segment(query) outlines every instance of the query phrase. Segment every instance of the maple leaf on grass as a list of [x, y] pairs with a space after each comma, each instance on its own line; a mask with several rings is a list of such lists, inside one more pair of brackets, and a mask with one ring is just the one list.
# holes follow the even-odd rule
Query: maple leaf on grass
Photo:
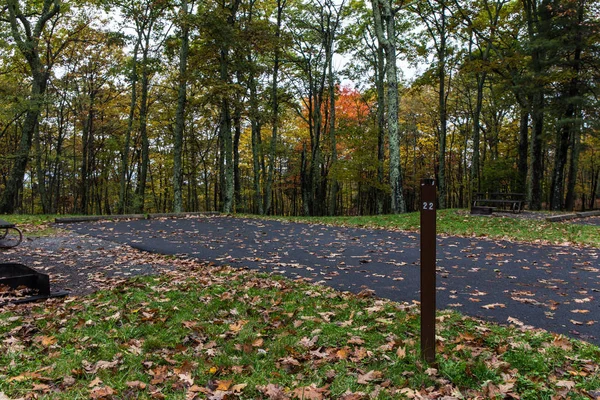
[[357, 379], [357, 383], [362, 384], [368, 384], [373, 381], [378, 380], [379, 380], [383, 377], [383, 373], [380, 371], [372, 370], [364, 374], [359, 375]]
[[268, 385], [262, 386], [258, 386], [257, 389], [269, 399], [272, 400], [285, 400], [290, 399], [290, 397], [281, 386], [269, 383]]
[[292, 398], [295, 398], [305, 400], [323, 400], [328, 393], [327, 387], [321, 388], [317, 388], [315, 384], [304, 387], [295, 388], [292, 392]]

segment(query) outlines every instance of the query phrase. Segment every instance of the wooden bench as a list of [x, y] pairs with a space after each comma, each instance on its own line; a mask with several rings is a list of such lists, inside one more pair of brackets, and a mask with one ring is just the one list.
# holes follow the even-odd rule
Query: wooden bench
[[[506, 207], [514, 213], [519, 213], [523, 210], [526, 203], [526, 195], [522, 193], [474, 193], [472, 207], [472, 213], [490, 213], [498, 207], [505, 209]], [[486, 212], [476, 212], [484, 210]]]
[[2, 219], [0, 219], [0, 248], [10, 248], [14, 247], [18, 245], [22, 242], [22, 232], [16, 226], [16, 225]]

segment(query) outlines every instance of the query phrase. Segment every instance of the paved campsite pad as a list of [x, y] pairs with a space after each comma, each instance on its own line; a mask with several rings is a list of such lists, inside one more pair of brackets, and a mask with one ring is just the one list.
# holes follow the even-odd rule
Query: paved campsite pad
[[[138, 249], [166, 254], [183, 254], [203, 260], [281, 274], [293, 278], [304, 278], [342, 290], [358, 292], [366, 288], [374, 290], [377, 295], [397, 301], [419, 300], [419, 237], [417, 233], [304, 224], [265, 220], [224, 217], [190, 218], [71, 224], [70, 229], [114, 242], [128, 244]], [[600, 344], [600, 249], [536, 245], [476, 238], [438, 237], [438, 308], [454, 308], [468, 315], [499, 322], [530, 325]]]
[[148, 256], [148, 253], [138, 251], [126, 245], [105, 240], [92, 236], [83, 236], [72, 232], [51, 237], [31, 238], [23, 241], [20, 246], [0, 252], [0, 262], [17, 262], [33, 268], [42, 273], [49, 274], [52, 292], [67, 291], [74, 295], [85, 295], [100, 289], [105, 289], [113, 286], [120, 280], [138, 275], [154, 275], [165, 269], [169, 270], [175, 268], [164, 261]]

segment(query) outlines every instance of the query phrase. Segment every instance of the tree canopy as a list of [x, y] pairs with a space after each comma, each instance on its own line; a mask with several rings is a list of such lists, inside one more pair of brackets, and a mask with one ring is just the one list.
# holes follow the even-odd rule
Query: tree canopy
[[436, 178], [440, 185], [439, 207], [468, 207], [474, 192], [527, 193], [529, 209], [600, 209], [600, 134], [599, 97], [600, 67], [600, 5], [589, 0], [420, 0], [415, 2], [336, 0], [105, 0], [99, 1], [43, 0], [37, 1], [1, 0], [0, 31], [0, 213], [68, 213], [105, 214], [135, 212], [198, 211], [246, 212], [259, 214], [316, 215], [393, 213], [417, 210], [420, 178]]

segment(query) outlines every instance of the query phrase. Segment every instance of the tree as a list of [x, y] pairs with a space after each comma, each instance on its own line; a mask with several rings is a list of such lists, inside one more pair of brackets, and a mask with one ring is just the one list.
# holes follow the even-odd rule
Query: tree
[[180, 21], [181, 27], [180, 37], [181, 43], [179, 57], [179, 79], [176, 118], [174, 133], [173, 192], [174, 197], [173, 204], [173, 212], [183, 212], [182, 190], [183, 182], [182, 152], [185, 121], [185, 112], [187, 88], [187, 66], [189, 50], [189, 38], [190, 26], [188, 4], [188, 0], [181, 0], [178, 20]]
[[391, 209], [392, 213], [402, 213], [406, 212], [406, 206], [403, 192], [402, 173], [400, 163], [400, 158], [398, 112], [399, 102], [396, 49], [396, 28], [395, 19], [399, 8], [395, 8], [392, 0], [372, 0], [376, 36], [380, 45], [384, 50], [386, 58], [385, 68], [386, 72], [387, 104], [387, 126], [389, 141], [389, 175], [391, 191]]
[[[29, 67], [31, 78], [31, 87], [25, 119], [23, 125], [20, 143], [11, 172], [0, 202], [0, 213], [10, 213], [14, 212], [17, 194], [22, 185], [35, 131], [38, 127], [40, 115], [49, 77], [53, 64], [53, 59], [42, 60], [41, 55], [42, 49], [40, 45], [46, 25], [58, 16], [60, 12], [60, 0], [44, 0], [40, 9], [33, 9], [23, 10], [18, 0], [7, 0], [3, 11], [8, 11], [7, 20], [10, 25], [11, 34], [19, 51], [26, 60]], [[61, 47], [57, 51], [48, 53], [55, 56]]]

